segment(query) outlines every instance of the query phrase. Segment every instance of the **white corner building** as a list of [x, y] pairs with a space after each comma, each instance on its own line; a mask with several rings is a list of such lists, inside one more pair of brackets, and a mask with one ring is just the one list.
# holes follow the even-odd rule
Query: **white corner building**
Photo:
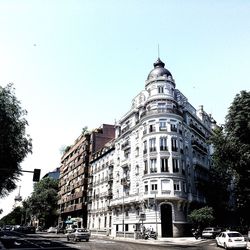
[[[96, 187], [95, 194], [92, 190], [92, 200], [97, 198], [97, 194], [105, 193], [109, 194], [102, 201], [89, 202], [89, 229], [106, 231], [114, 237], [135, 237], [135, 232], [139, 231], [143, 226], [146, 228], [151, 227], [157, 232], [159, 237], [177, 237], [185, 235], [188, 230], [187, 214], [192, 203], [206, 203], [201, 184], [207, 181], [210, 164], [210, 147], [207, 140], [216, 124], [212, 117], [205, 112], [202, 105], [197, 110], [189, 103], [187, 98], [177, 89], [171, 73], [165, 68], [165, 64], [158, 58], [145, 83], [145, 89], [138, 94], [132, 101], [131, 109], [121, 118], [116, 126], [116, 137], [114, 143], [114, 151], [108, 151], [112, 154], [103, 154], [113, 166], [98, 163], [108, 167], [103, 169], [104, 174], [94, 171], [97, 184], [99, 176], [102, 187]], [[99, 157], [98, 162], [103, 162], [106, 160]], [[112, 172], [112, 184], [109, 180]], [[92, 171], [94, 165], [90, 164]]]

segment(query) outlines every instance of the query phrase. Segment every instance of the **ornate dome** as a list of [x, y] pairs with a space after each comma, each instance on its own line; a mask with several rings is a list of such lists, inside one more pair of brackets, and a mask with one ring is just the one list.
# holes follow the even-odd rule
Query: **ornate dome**
[[151, 71], [148, 76], [147, 79], [148, 80], [159, 77], [160, 76], [166, 76], [166, 77], [170, 76], [172, 77], [171, 73], [165, 68], [164, 67], [165, 65], [160, 59], [159, 57], [156, 62], [152, 65], [154, 65], [154, 69], [152, 70]]

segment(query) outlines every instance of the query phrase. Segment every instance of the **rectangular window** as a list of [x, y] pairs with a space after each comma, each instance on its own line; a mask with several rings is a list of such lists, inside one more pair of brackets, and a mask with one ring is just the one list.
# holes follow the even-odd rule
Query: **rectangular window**
[[158, 86], [158, 93], [164, 93], [164, 87], [162, 86]]
[[168, 168], [168, 158], [161, 158], [161, 172], [168, 172], [169, 171]]
[[144, 189], [145, 193], [148, 193], [148, 185], [145, 185], [144, 187], [145, 191]]
[[174, 191], [180, 191], [180, 183], [178, 182], [174, 182]]
[[153, 173], [157, 172], [156, 163], [156, 159], [150, 159], [150, 172]]
[[138, 157], [139, 155], [139, 147], [136, 147], [135, 156]]
[[150, 139], [149, 140], [149, 146], [150, 152], [152, 152], [156, 151], [156, 138], [152, 138]]
[[185, 161], [182, 160], [182, 173], [184, 176], [186, 171], [185, 170]]
[[144, 162], [144, 174], [147, 174], [148, 172], [148, 161], [146, 159]]
[[167, 151], [167, 138], [165, 137], [161, 137], [160, 140], [160, 151]]
[[179, 172], [179, 160], [177, 159], [172, 159], [172, 165], [174, 174], [175, 173]]
[[186, 194], [187, 192], [187, 187], [186, 182], [183, 182], [183, 190]]
[[125, 231], [128, 231], [128, 224], [125, 224]]
[[152, 124], [150, 125], [149, 126], [149, 132], [155, 132], [156, 131], [155, 126], [156, 125]]
[[112, 216], [110, 216], [109, 219], [109, 227], [111, 227], [112, 223]]
[[138, 175], [139, 173], [139, 165], [136, 165], [136, 167], [135, 171], [136, 169], [135, 174]]
[[179, 142], [180, 151], [183, 155], [184, 152], [183, 147], [183, 141], [181, 139]]
[[157, 184], [151, 184], [151, 191], [157, 191]]
[[171, 124], [171, 131], [173, 132], [177, 132], [177, 125], [175, 124]]
[[144, 141], [143, 144], [143, 153], [146, 154], [147, 152], [147, 141]]
[[176, 138], [172, 138], [171, 141], [172, 151], [177, 152], [178, 150], [177, 139]]
[[160, 119], [159, 122], [159, 127], [160, 131], [165, 130], [167, 130], [167, 123], [165, 119], [163, 120], [164, 119]]

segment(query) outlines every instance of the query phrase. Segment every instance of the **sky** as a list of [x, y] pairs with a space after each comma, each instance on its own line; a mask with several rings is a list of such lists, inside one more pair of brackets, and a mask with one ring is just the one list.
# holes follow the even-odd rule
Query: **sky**
[[[159, 46], [159, 56], [175, 79], [176, 86], [188, 99], [195, 108], [202, 104], [206, 112], [212, 115], [218, 124], [223, 124], [229, 107], [237, 93], [243, 90], [249, 91], [250, 81], [249, 77], [250, 61], [250, 0], [209, 0], [205, 1], [193, 0], [125, 0], [0, 0], [0, 85], [4, 88], [9, 82], [14, 84], [16, 97], [21, 101], [21, 107], [29, 112], [26, 118], [29, 124], [27, 131], [33, 141], [33, 153], [28, 155], [21, 165], [23, 170], [33, 171], [34, 168], [40, 168], [42, 176], [60, 166], [61, 147], [73, 144], [75, 139], [81, 134], [82, 128], [86, 126], [91, 130], [99, 127], [103, 124], [113, 124], [123, 116], [130, 108], [134, 97], [144, 89], [147, 75], [153, 68], [153, 63], [157, 60]], [[25, 172], [17, 184], [24, 200], [33, 190], [32, 174]], [[0, 201], [0, 206], [3, 210], [2, 217], [12, 210], [14, 203], [14, 197], [19, 193], [17, 189]]]

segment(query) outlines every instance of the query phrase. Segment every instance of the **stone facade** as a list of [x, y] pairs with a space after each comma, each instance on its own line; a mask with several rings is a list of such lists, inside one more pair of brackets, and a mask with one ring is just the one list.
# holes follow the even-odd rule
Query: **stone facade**
[[[113, 148], [106, 154], [102, 153], [92, 161], [91, 167], [93, 176], [93, 183], [100, 183], [89, 191], [89, 208], [88, 225], [90, 229], [110, 233], [114, 236], [134, 237], [134, 232], [143, 227], [151, 227], [158, 233], [159, 237], [178, 237], [186, 234], [188, 225], [187, 216], [191, 202], [206, 203], [201, 183], [206, 182], [210, 164], [210, 148], [207, 141], [216, 123], [211, 116], [206, 113], [201, 105], [197, 110], [189, 103], [187, 98], [176, 88], [175, 81], [163, 62], [159, 58], [154, 64], [154, 68], [149, 74], [145, 83], [145, 89], [138, 94], [132, 101], [132, 105], [130, 109], [119, 121], [116, 125], [116, 134]], [[109, 178], [112, 174], [112, 186]]]

